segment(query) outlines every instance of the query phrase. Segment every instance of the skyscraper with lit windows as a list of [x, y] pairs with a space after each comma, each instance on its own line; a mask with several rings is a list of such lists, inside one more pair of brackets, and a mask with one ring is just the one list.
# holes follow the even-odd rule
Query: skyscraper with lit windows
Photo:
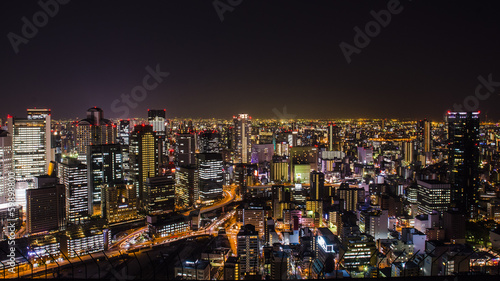
[[65, 209], [67, 222], [73, 224], [79, 224], [88, 220], [92, 210], [91, 200], [89, 200], [90, 193], [87, 178], [87, 166], [76, 159], [64, 158], [62, 163], [58, 163], [58, 173], [59, 183], [64, 185], [65, 189]]
[[446, 119], [448, 126], [448, 156], [450, 183], [452, 184], [451, 193], [451, 203], [461, 212], [469, 218], [475, 218], [478, 214], [479, 192], [478, 193], [479, 177], [479, 133], [480, 119], [479, 112], [447, 112]]
[[0, 129], [0, 204], [5, 203], [7, 198], [8, 190], [9, 185], [14, 187], [15, 182], [9, 181], [9, 175], [12, 175], [13, 171], [12, 166], [12, 138], [8, 132]]
[[233, 139], [234, 159], [234, 163], [250, 163], [251, 159], [251, 128], [252, 118], [247, 114], [240, 114], [236, 117], [235, 115], [233, 118], [234, 126]]
[[130, 159], [131, 177], [137, 189], [140, 206], [143, 207], [147, 204], [147, 191], [145, 183], [147, 178], [159, 176], [159, 168], [158, 145], [157, 138], [152, 126], [143, 124], [135, 126], [131, 135], [129, 151]]
[[52, 161], [51, 138], [51, 113], [50, 109], [27, 109], [27, 118], [14, 118], [11, 116], [8, 117], [8, 133], [12, 136], [13, 162], [13, 166], [17, 181], [25, 181], [31, 184], [35, 176], [43, 175], [47, 173], [50, 161]]

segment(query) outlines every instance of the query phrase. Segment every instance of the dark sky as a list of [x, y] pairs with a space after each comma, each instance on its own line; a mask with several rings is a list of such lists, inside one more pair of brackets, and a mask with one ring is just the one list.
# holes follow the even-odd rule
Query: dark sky
[[[17, 55], [8, 38], [9, 31], [22, 37], [23, 16], [33, 23], [33, 15], [42, 9], [36, 1], [8, 0], [0, 2], [1, 57], [0, 68], [1, 118], [7, 115], [24, 116], [27, 107], [51, 107], [54, 119], [84, 117], [87, 108], [97, 106], [104, 109], [106, 117], [145, 117], [147, 108], [166, 108], [168, 117], [203, 117], [229, 118], [242, 111], [256, 117], [276, 117], [273, 108], [281, 110], [285, 105], [289, 114], [302, 118], [350, 118], [365, 117], [442, 119], [443, 113], [475, 93], [479, 74], [486, 78], [491, 74], [493, 81], [500, 81], [500, 19], [497, 1], [446, 1], [400, 0], [402, 12], [392, 15], [390, 23], [380, 31], [360, 53], [351, 55], [352, 62], [348, 64], [339, 46], [343, 41], [354, 46], [354, 27], [364, 28], [373, 18], [369, 11], [387, 9], [387, 1], [282, 1], [244, 0], [230, 12], [225, 12], [221, 21], [211, 0], [116, 1], [74, 0], [59, 7], [59, 11], [25, 44], [20, 44]], [[141, 84], [147, 74], [146, 65], [155, 68], [158, 63], [161, 71], [171, 73], [127, 114], [111, 109], [112, 102]], [[500, 86], [490, 97], [479, 101], [479, 109], [491, 118], [499, 119], [500, 91]]]

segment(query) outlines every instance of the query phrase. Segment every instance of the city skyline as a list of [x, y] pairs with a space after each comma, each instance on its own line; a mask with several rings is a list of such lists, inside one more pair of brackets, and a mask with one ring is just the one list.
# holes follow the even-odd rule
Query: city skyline
[[[0, 111], [1, 115], [20, 115], [26, 106], [53, 109], [57, 118], [74, 118], [91, 106], [102, 107], [109, 118], [142, 116], [146, 109], [161, 105], [169, 116], [197, 118], [228, 118], [236, 112], [246, 112], [261, 118], [277, 118], [284, 114], [304, 118], [404, 118], [441, 120], [447, 110], [455, 110], [454, 105], [464, 105], [467, 98], [476, 94], [476, 88], [483, 84], [478, 100], [469, 99], [470, 105], [488, 115], [488, 119], [498, 120], [500, 116], [493, 109], [499, 98], [496, 88], [500, 78], [497, 64], [499, 42], [494, 36], [500, 26], [493, 3], [431, 3], [401, 1], [390, 17], [370, 39], [364, 48], [355, 44], [356, 29], [365, 30], [366, 25], [388, 10], [389, 1], [371, 2], [356, 1], [323, 3], [312, 5], [291, 1], [261, 4], [254, 1], [234, 1], [239, 4], [224, 12], [214, 7], [215, 1], [176, 3], [172, 1], [133, 3], [70, 2], [58, 5], [58, 10], [28, 38], [23, 37], [24, 16], [31, 23], [36, 12], [44, 10], [36, 2], [2, 2], [2, 11], [10, 11], [2, 17], [1, 32], [6, 35], [0, 44], [0, 51], [6, 55], [0, 73], [5, 80], [0, 89], [4, 93]], [[132, 103], [127, 114], [124, 110], [112, 111], [112, 105], [116, 100], [115, 109], [126, 105], [120, 96], [143, 84], [143, 78], [151, 72], [159, 72], [157, 79], [150, 80], [146, 97]], [[20, 95], [27, 104], [18, 104]], [[358, 49], [348, 56], [344, 52]]]

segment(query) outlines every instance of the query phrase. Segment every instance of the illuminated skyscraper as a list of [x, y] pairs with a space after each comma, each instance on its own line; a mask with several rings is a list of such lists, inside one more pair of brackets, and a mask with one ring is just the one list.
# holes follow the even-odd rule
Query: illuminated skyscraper
[[94, 205], [89, 207], [92, 215], [94, 208], [97, 212], [100, 208], [101, 202], [101, 189], [104, 185], [123, 180], [123, 157], [121, 147], [119, 144], [109, 144], [105, 145], [93, 145], [88, 147], [87, 151], [88, 176], [89, 196], [90, 202], [88, 203]]
[[166, 212], [175, 210], [175, 182], [173, 174], [168, 174], [170, 175], [147, 178], [145, 183], [147, 191], [147, 195], [148, 201], [146, 207], [146, 211], [150, 214], [154, 214]]
[[28, 109], [26, 119], [14, 118], [9, 116], [8, 121], [8, 131], [12, 137], [13, 161], [13, 166], [17, 181], [25, 181], [31, 184], [35, 176], [47, 174], [50, 161], [52, 161], [51, 138], [51, 117], [49, 109]]
[[15, 189], [15, 179], [13, 178], [12, 155], [12, 138], [8, 132], [0, 129], [0, 204], [7, 202], [8, 188], [10, 186]]
[[87, 161], [88, 146], [93, 145], [114, 144], [117, 139], [117, 128], [110, 120], [104, 119], [103, 110], [99, 108], [95, 107], [89, 109], [87, 112], [87, 118], [79, 121], [76, 127], [76, 151], [78, 154], [78, 160], [82, 161], [85, 165]]
[[433, 151], [432, 150], [432, 143], [431, 132], [432, 128], [431, 126], [431, 122], [426, 119], [418, 121], [417, 134], [417, 138], [419, 141], [419, 148], [420, 152], [424, 152], [424, 153]]
[[222, 155], [219, 153], [201, 153], [196, 155], [197, 157], [197, 164], [199, 179], [199, 199], [205, 204], [213, 204], [214, 201], [219, 198], [222, 198], [224, 177], [223, 168], [223, 164]]
[[110, 184], [105, 185], [102, 190], [102, 194], [103, 194], [101, 203], [102, 209], [102, 216], [109, 224], [113, 224], [133, 220], [138, 218], [138, 210], [137, 193], [133, 184], [126, 184], [123, 182], [115, 182]]
[[256, 275], [259, 271], [259, 240], [258, 233], [253, 225], [247, 224], [241, 229], [237, 236], [237, 255], [239, 258], [239, 271], [241, 275], [250, 274]]
[[130, 155], [131, 175], [138, 194], [139, 202], [141, 207], [144, 207], [147, 202], [147, 190], [145, 184], [147, 177], [154, 177], [158, 176], [159, 171], [158, 144], [157, 139], [152, 126], [148, 125], [136, 125], [131, 135], [129, 151]]
[[461, 212], [469, 218], [475, 218], [478, 213], [479, 191], [478, 193], [479, 175], [479, 129], [480, 123], [479, 112], [448, 112], [446, 120], [448, 124], [448, 156], [450, 180], [452, 185], [451, 194], [451, 203]]
[[166, 118], [166, 109], [159, 110], [149, 109], [148, 110], [148, 123], [153, 127], [153, 131], [156, 132], [157, 136], [164, 136], [166, 132], [165, 122]]
[[64, 158], [62, 163], [58, 163], [58, 173], [59, 183], [64, 185], [65, 191], [66, 218], [68, 223], [79, 224], [89, 219], [89, 215], [92, 210], [89, 201], [89, 188], [87, 178], [87, 166], [75, 159]]
[[238, 117], [234, 116], [233, 118], [234, 126], [233, 139], [234, 159], [234, 163], [250, 163], [251, 151], [251, 117], [247, 114], [239, 114]]
[[322, 172], [313, 171], [310, 175], [310, 200], [324, 200], [326, 195], [324, 184], [325, 180], [325, 176]]

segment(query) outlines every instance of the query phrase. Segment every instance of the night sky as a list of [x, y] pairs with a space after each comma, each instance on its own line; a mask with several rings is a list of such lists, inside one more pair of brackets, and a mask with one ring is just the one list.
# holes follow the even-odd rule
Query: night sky
[[[278, 117], [272, 110], [287, 107], [287, 113], [298, 118], [428, 118], [441, 121], [445, 111], [474, 95], [479, 75], [500, 82], [500, 19], [497, 1], [446, 1], [400, 0], [399, 14], [393, 14], [390, 22], [348, 63], [339, 46], [342, 41], [354, 46], [355, 26], [363, 29], [373, 18], [369, 11], [387, 10], [388, 1], [289, 1], [242, 0], [240, 4], [225, 12], [221, 21], [212, 1], [167, 0], [161, 1], [73, 1], [59, 6], [59, 10], [26, 44], [20, 43], [16, 54], [7, 35], [11, 32], [22, 37], [23, 16], [33, 23], [33, 15], [42, 9], [36, 1], [8, 0], [0, 2], [1, 57], [0, 68], [0, 116], [25, 116], [25, 110], [32, 107], [51, 108], [55, 119], [84, 117], [87, 109], [94, 106], [103, 108], [106, 117], [146, 117], [148, 108], [167, 109], [167, 117], [208, 118], [229, 118], [243, 111], [257, 118]], [[158, 64], [161, 71], [171, 73], [127, 113], [111, 109], [115, 99], [121, 107], [120, 96], [143, 84], [147, 65], [154, 69]], [[490, 96], [479, 101], [479, 110], [488, 114], [488, 119], [499, 120], [500, 90], [499, 85]], [[486, 96], [487, 91], [484, 87], [481, 93]]]

